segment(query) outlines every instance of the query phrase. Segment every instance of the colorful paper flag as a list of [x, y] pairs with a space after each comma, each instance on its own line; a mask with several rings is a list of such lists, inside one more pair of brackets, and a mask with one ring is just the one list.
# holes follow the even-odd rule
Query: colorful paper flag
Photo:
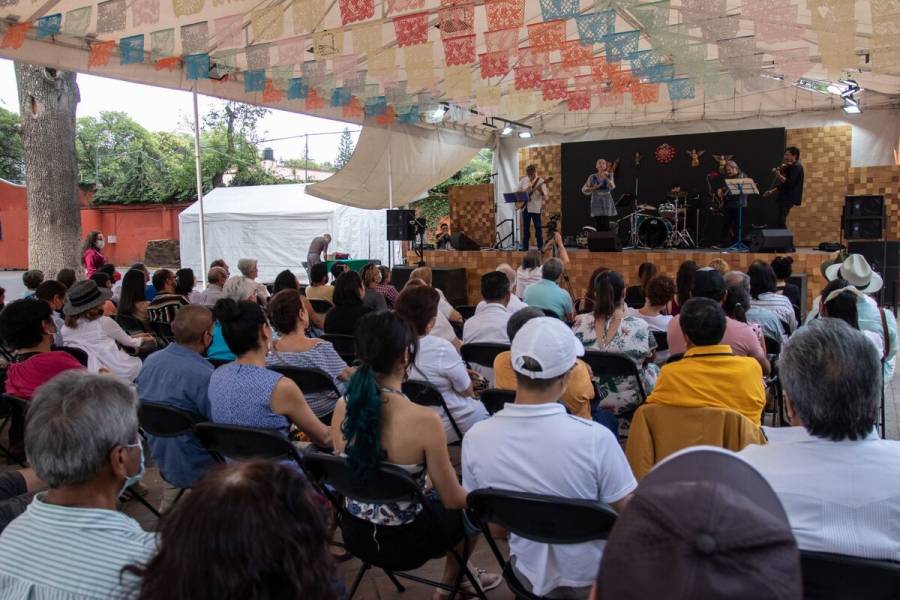
[[423, 12], [395, 18], [393, 21], [397, 42], [399, 47], [413, 46], [419, 44], [424, 44], [428, 39], [428, 13]]

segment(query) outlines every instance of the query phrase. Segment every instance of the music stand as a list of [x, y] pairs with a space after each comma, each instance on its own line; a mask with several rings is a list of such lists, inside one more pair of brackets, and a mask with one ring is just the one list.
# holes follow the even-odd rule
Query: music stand
[[752, 178], [743, 178], [725, 179], [730, 194], [739, 196], [738, 227], [738, 236], [736, 242], [731, 246], [726, 249], [730, 251], [747, 252], [751, 249], [743, 243], [743, 219], [745, 200], [746, 194], [760, 194], [757, 186]]
[[[509, 193], [503, 193], [503, 198], [505, 203], [514, 205], [514, 209], [515, 219], [505, 219], [497, 224], [496, 229], [508, 221], [512, 221], [511, 233], [496, 241], [495, 247], [500, 248], [503, 243], [510, 237], [512, 237], [513, 248], [518, 250], [518, 245], [516, 233], [516, 229], [519, 219], [519, 209], [515, 207], [515, 203], [522, 202], [524, 206], [530, 199], [528, 192], [520, 191]], [[496, 231], [496, 237], [499, 237], [499, 231]]]

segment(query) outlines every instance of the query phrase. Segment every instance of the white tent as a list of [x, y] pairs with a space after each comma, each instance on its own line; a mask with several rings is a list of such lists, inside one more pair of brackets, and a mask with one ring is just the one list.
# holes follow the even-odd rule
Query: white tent
[[[386, 218], [384, 210], [367, 210], [340, 205], [308, 195], [303, 184], [274, 185], [217, 188], [204, 196], [205, 239], [208, 260], [224, 258], [234, 272], [239, 258], [254, 258], [258, 260], [259, 281], [271, 282], [281, 270], [290, 269], [305, 281], [306, 275], [300, 263], [305, 260], [309, 245], [313, 238], [329, 231], [334, 239], [328, 252], [347, 252], [354, 258], [372, 258], [388, 263], [388, 246], [385, 240]], [[195, 202], [179, 215], [181, 266], [192, 268], [198, 274], [207, 268], [201, 264], [200, 249], [199, 203]]]

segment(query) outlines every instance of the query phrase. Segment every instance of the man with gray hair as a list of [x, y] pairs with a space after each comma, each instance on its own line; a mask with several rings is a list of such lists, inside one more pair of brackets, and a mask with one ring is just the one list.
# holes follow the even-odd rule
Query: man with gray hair
[[[510, 298], [505, 310], [510, 314], [514, 314], [527, 306], [519, 297], [515, 295], [516, 281], [516, 271], [508, 263], [503, 263], [497, 266], [496, 271], [504, 274], [507, 278], [509, 282]], [[486, 300], [482, 300], [476, 305], [475, 314], [479, 314], [487, 305]]]
[[210, 308], [214, 307], [216, 302], [220, 299], [224, 297], [223, 287], [228, 277], [226, 269], [219, 266], [214, 266], [209, 269], [207, 277], [208, 283], [207, 287], [201, 294], [198, 304]]
[[880, 439], [875, 428], [878, 415], [882, 381], [880, 356], [864, 334], [840, 320], [824, 318], [800, 329], [790, 339], [782, 352], [779, 365], [788, 416], [793, 427], [767, 430], [770, 442], [765, 446], [748, 446], [740, 454], [766, 478], [780, 498], [801, 549], [893, 561], [900, 561], [900, 530], [897, 517], [900, 512], [900, 443]]
[[130, 563], [146, 563], [156, 551], [156, 535], [143, 530], [134, 519], [116, 510], [118, 497], [144, 473], [143, 451], [138, 430], [137, 399], [133, 390], [124, 382], [114, 377], [70, 371], [58, 376], [40, 388], [32, 400], [27, 414], [25, 444], [30, 465], [50, 489], [37, 495], [24, 514], [13, 521], [0, 536], [0, 598], [54, 598], [75, 599], [127, 597], [138, 583], [128, 574], [120, 576], [121, 569]]
[[[751, 306], [745, 310], [746, 317], [748, 322], [758, 324], [762, 329], [765, 336], [783, 343], [787, 338], [778, 316], [772, 311], [762, 307], [755, 306]], [[741, 286], [750, 294], [750, 277], [746, 273], [739, 271], [730, 271], [724, 275], [726, 287], [737, 286]]]
[[258, 260], [249, 258], [241, 258], [238, 262], [238, 269], [243, 277], [253, 282], [256, 287], [256, 291], [257, 301], [264, 305], [270, 295], [265, 285], [261, 283], [256, 282], [258, 275]]
[[560, 259], [550, 258], [542, 265], [542, 280], [527, 287], [524, 296], [524, 302], [528, 305], [551, 311], [559, 318], [568, 321], [572, 321], [574, 317], [574, 308], [571, 295], [560, 287], [558, 283], [564, 274], [564, 264]]

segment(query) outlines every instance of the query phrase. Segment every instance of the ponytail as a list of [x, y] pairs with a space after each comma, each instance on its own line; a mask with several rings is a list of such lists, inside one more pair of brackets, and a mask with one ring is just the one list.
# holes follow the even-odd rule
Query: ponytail
[[376, 384], [374, 373], [371, 367], [365, 363], [359, 366], [348, 382], [345, 398], [346, 408], [346, 415], [340, 429], [346, 442], [345, 452], [348, 462], [356, 475], [362, 480], [366, 480], [378, 467], [384, 456], [380, 438], [382, 395]]
[[594, 286], [595, 298], [594, 309], [593, 313], [596, 319], [602, 317], [606, 318], [610, 317], [619, 306], [621, 302], [624, 291], [624, 281], [620, 274], [615, 271], [610, 270], [604, 272], [597, 276]]
[[723, 305], [726, 315], [740, 322], [747, 323], [747, 312], [751, 307], [750, 298], [749, 293], [744, 286], [740, 284], [736, 284], [728, 287], [726, 291], [726, 296]]

